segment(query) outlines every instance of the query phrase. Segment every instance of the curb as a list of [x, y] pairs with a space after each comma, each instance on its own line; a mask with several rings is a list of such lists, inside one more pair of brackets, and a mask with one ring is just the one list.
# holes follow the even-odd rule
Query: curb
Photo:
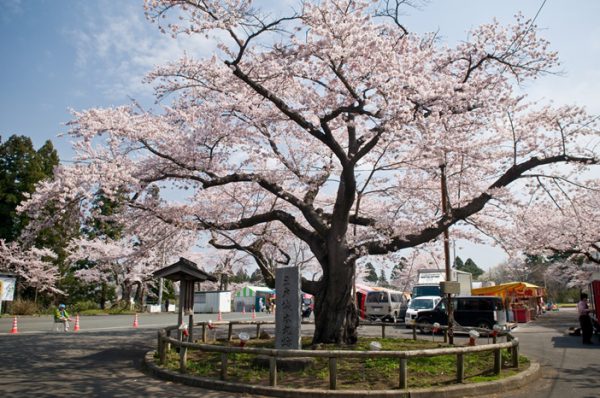
[[295, 389], [256, 385], [243, 384], [184, 374], [159, 367], [154, 360], [155, 351], [150, 351], [145, 354], [143, 364], [152, 376], [165, 380], [203, 388], [222, 391], [270, 396], [287, 398], [346, 397], [395, 398], [457, 398], [475, 396], [480, 396], [502, 393], [522, 388], [539, 378], [541, 374], [539, 363], [531, 361], [529, 368], [518, 374], [496, 381], [478, 383], [455, 385], [437, 388], [398, 390], [381, 390], [377, 391], [367, 390], [360, 391], [354, 390]]

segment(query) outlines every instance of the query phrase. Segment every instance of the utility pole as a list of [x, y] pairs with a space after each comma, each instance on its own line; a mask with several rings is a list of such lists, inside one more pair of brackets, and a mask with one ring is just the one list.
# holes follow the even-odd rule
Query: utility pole
[[[441, 177], [441, 184], [442, 206], [442, 213], [444, 218], [448, 215], [447, 192], [446, 174], [445, 171], [446, 165], [444, 160], [440, 161]], [[450, 261], [449, 236], [448, 229], [447, 227], [443, 232], [444, 252], [445, 262], [446, 282], [451, 282], [452, 278], [451, 272]], [[448, 291], [446, 295], [447, 301], [448, 323], [448, 327], [447, 331], [449, 344], [453, 345], [453, 325], [454, 321], [452, 303], [452, 294]]]
[[[158, 302], [159, 308], [160, 306], [160, 311], [158, 312], [162, 312], [163, 305], [162, 302], [163, 293], [164, 285], [164, 279], [161, 277], [159, 280]], [[165, 266], [165, 250], [164, 241], [161, 246], [162, 250], [161, 256], [162, 262], [162, 268], [166, 267]], [[168, 307], [167, 310], [168, 312]]]

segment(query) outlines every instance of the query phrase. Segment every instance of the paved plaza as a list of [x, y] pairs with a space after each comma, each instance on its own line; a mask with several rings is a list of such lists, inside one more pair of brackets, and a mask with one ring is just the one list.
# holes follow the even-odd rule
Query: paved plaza
[[[51, 332], [52, 323], [49, 317], [23, 317], [19, 319], [19, 334], [8, 335], [13, 319], [5, 317], [0, 320], [0, 350], [2, 357], [0, 364], [0, 396], [5, 397], [171, 397], [191, 394], [204, 397], [248, 397], [248, 395], [205, 390], [153, 379], [142, 371], [141, 362], [144, 353], [155, 348], [157, 328], [176, 323], [176, 314], [146, 315], [139, 316], [139, 328], [132, 328], [133, 316], [81, 317], [81, 332], [64, 334]], [[593, 346], [583, 346], [579, 337], [570, 336], [565, 333], [568, 328], [577, 324], [576, 312], [570, 309], [545, 314], [532, 323], [517, 326], [513, 333], [520, 339], [522, 353], [542, 364], [542, 377], [527, 389], [498, 396], [494, 398], [587, 398], [600, 396], [600, 364], [598, 360], [600, 344], [595, 336]], [[411, 332], [403, 327], [385, 328], [388, 336], [409, 336]], [[251, 318], [249, 314], [225, 314], [224, 319], [240, 320]], [[361, 333], [380, 334], [380, 327], [361, 327]], [[198, 315], [199, 320], [216, 319], [214, 315]], [[259, 314], [258, 319], [273, 319], [269, 316]], [[457, 337], [457, 343], [461, 342], [466, 337]], [[310, 326], [303, 331], [310, 333]]]

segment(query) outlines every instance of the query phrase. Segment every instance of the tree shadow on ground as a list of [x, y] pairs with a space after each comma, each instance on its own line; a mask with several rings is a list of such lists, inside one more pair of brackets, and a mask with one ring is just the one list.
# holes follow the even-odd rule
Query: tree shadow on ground
[[156, 341], [156, 331], [151, 330], [127, 331], [114, 332], [89, 332], [74, 334], [17, 335], [0, 339], [0, 351], [3, 359], [0, 363], [0, 394], [3, 398], [31, 396], [40, 397], [132, 397], [136, 396], [153, 397], [171, 397], [189, 395], [195, 395], [209, 398], [226, 397], [239, 397], [243, 395], [201, 389], [155, 379], [145, 374], [142, 369], [142, 361], [144, 353], [153, 349]]

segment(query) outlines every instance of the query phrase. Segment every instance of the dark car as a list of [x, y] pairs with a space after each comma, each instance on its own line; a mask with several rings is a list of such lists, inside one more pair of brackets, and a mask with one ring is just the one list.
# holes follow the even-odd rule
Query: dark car
[[[475, 327], [485, 329], [492, 329], [494, 325], [500, 325], [504, 330], [506, 327], [506, 311], [501, 297], [483, 296], [462, 296], [462, 297], [452, 297], [455, 325], [470, 327]], [[427, 332], [432, 329], [424, 325], [438, 323], [442, 325], [448, 325], [447, 306], [447, 299], [443, 298], [433, 310], [421, 311], [418, 313], [417, 324], [423, 324], [419, 329], [423, 332]]]

